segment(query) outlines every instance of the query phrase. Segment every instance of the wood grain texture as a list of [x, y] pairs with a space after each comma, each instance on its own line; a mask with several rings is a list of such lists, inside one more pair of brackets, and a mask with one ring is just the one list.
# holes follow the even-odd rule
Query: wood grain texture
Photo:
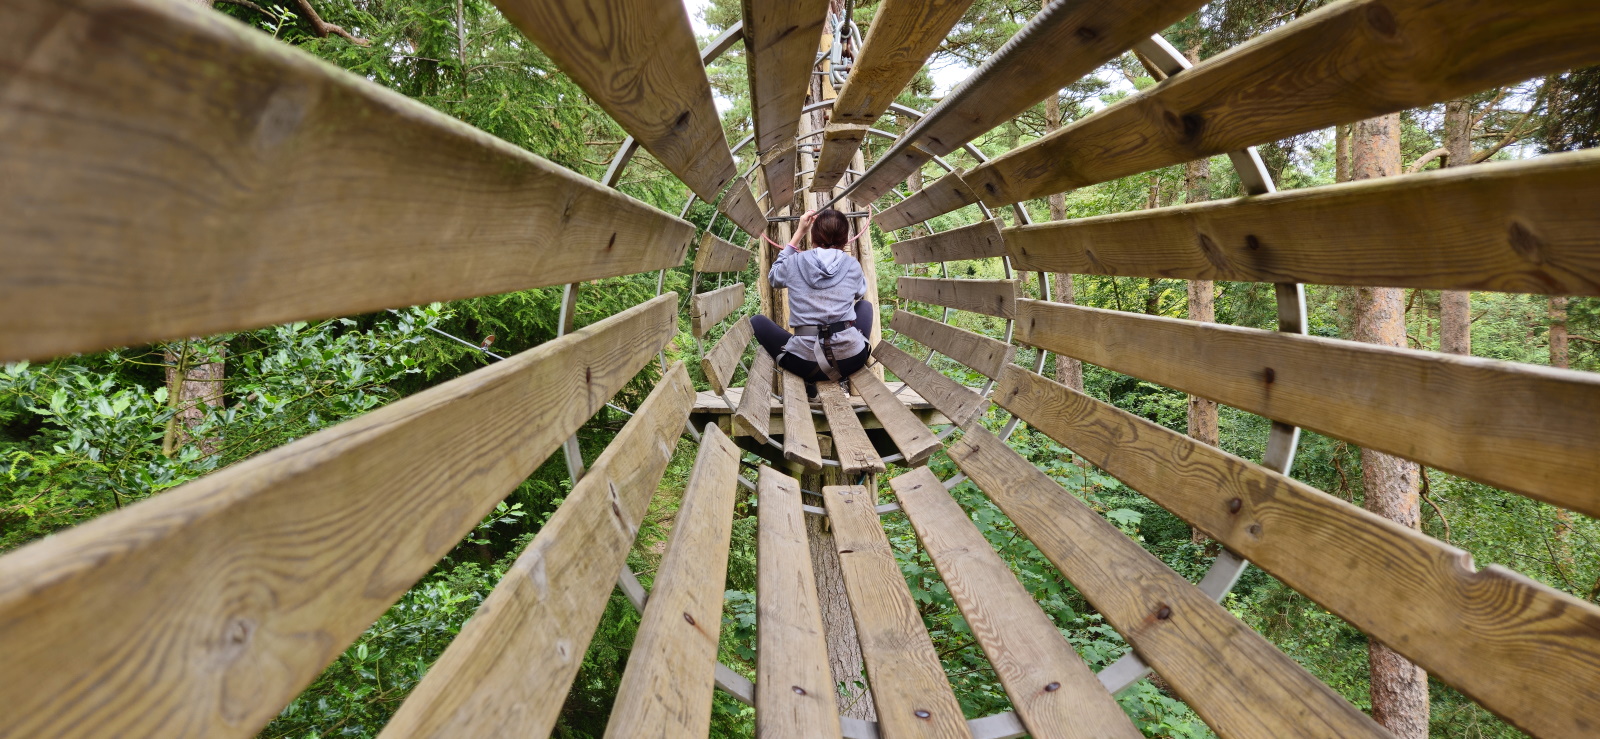
[[767, 198], [768, 207], [775, 213], [793, 203], [794, 189], [797, 166], [797, 148], [792, 140], [788, 145], [781, 148], [775, 148], [760, 155], [764, 180], [767, 190], [764, 194]]
[[1351, 0], [1330, 5], [1200, 63], [1167, 81], [972, 170], [965, 179], [992, 208], [1273, 141], [1308, 131], [1461, 97], [1492, 87], [1600, 61], [1600, 20], [1591, 0], [1528, 0], [1512, 4], [1490, 0], [1436, 2], [1425, 0]]
[[718, 210], [724, 214], [742, 230], [752, 237], [759, 236], [765, 232], [768, 223], [764, 214], [746, 180], [739, 179], [730, 186], [726, 195], [718, 205]]
[[691, 328], [693, 335], [697, 338], [702, 338], [715, 326], [742, 306], [745, 299], [745, 283], [739, 282], [718, 289], [692, 296], [690, 308]]
[[595, 279], [680, 265], [694, 226], [203, 8], [151, 0], [5, 0], [0, 38], [6, 135], [0, 141], [0, 239], [6, 258], [0, 273], [0, 361], [31, 359]]
[[978, 202], [978, 197], [963, 179], [962, 174], [959, 170], [950, 173], [910, 195], [900, 202], [875, 214], [872, 219], [882, 230], [891, 231], [908, 227], [945, 213], [951, 212], [970, 204]]
[[383, 737], [544, 735], [553, 727], [641, 523], [685, 423], [694, 390], [681, 362], [671, 369], [521, 555], [385, 727]]
[[762, 158], [765, 179], [775, 209], [785, 207], [793, 200], [795, 164], [794, 140], [828, 6], [827, 0], [743, 0], [742, 5], [749, 90], [757, 150]]
[[818, 470], [822, 469], [822, 459], [815, 425], [805, 391], [804, 381], [792, 373], [778, 369], [782, 384], [783, 406], [784, 458], [790, 461], [799, 463], [809, 469]]
[[1600, 151], [1587, 151], [1397, 177], [1383, 178], [1254, 197], [1006, 229], [1005, 242], [1017, 269], [1053, 272], [1283, 283], [1290, 282], [1600, 296], [1600, 208]]
[[880, 155], [877, 161], [867, 174], [871, 174], [874, 170], [887, 173], [868, 180], [863, 177], [850, 185], [850, 195], [858, 203], [870, 203], [887, 193], [933, 158], [933, 155], [913, 143], [902, 146], [897, 145]]
[[943, 306], [1004, 318], [1014, 318], [1016, 290], [1016, 280], [993, 280], [898, 277], [897, 282], [897, 292], [902, 299]]
[[1308, 486], [1017, 367], [1008, 368], [996, 392], [997, 402], [1027, 422], [1367, 633], [1394, 648], [1516, 726], [1536, 736], [1584, 736], [1600, 730], [1600, 608], [1495, 565], [1478, 571], [1467, 553]]
[[764, 465], [758, 470], [758, 532], [756, 736], [762, 739], [802, 739], [840, 737], [840, 724], [816, 585], [798, 481]]
[[705, 353], [701, 361], [704, 373], [715, 392], [724, 393], [731, 385], [740, 360], [753, 337], [753, 330], [749, 316], [742, 318], [727, 330], [710, 351]]
[[862, 369], [850, 377], [853, 388], [860, 394], [901, 452], [906, 466], [914, 466], [922, 464], [942, 446], [932, 431], [884, 385], [883, 381], [868, 369]]
[[1138, 738], [1143, 736], [1043, 611], [933, 473], [924, 467], [890, 480], [890, 484], [914, 530], [1011, 699], [1012, 705], [1031, 736], [1037, 739], [1068, 737], [1079, 739]]
[[1389, 737], [1388, 733], [1223, 608], [989, 432], [974, 423], [947, 453], [1106, 619], [1189, 706], [1221, 736], [1272, 739], [1288, 736]]
[[890, 320], [890, 328], [992, 379], [997, 379], [1002, 369], [1010, 363], [1015, 354], [1017, 347], [1001, 341], [902, 310], [896, 310]]
[[693, 264], [693, 271], [705, 273], [720, 272], [739, 272], [747, 267], [753, 255], [749, 250], [739, 247], [708, 231], [703, 234]]
[[1017, 340], [1255, 413], [1592, 515], [1600, 512], [1600, 386], [1600, 376], [1587, 373], [1223, 325], [1168, 319], [1023, 299], [1017, 324]]
[[845, 474], [850, 475], [885, 472], [885, 465], [867, 436], [852, 406], [838, 382], [830, 381], [817, 382], [818, 397], [821, 401], [832, 434], [834, 452]]
[[839, 560], [877, 712], [880, 735], [887, 737], [970, 737], [960, 705], [955, 698], [877, 514], [873, 494], [864, 486], [825, 486], [822, 492], [839, 555]]
[[931, 403], [953, 423], [958, 426], [963, 426], [986, 411], [988, 406], [988, 400], [971, 389], [947, 377], [886, 341], [875, 346], [873, 353], [875, 357], [919, 395]]
[[736, 428], [753, 437], [763, 444], [769, 443], [770, 438], [768, 432], [770, 421], [770, 401], [774, 380], [775, 360], [762, 347], [758, 346], [750, 365], [746, 382], [732, 421]]
[[705, 202], [713, 202], [737, 172], [714, 105], [711, 88], [685, 7], [678, 4], [639, 0], [497, 0], [498, 8], [626, 131]]
[[896, 264], [917, 264], [1001, 257], [1006, 255], [1006, 241], [1001, 232], [1000, 223], [997, 219], [982, 221], [978, 223], [892, 244], [893, 259]]
[[650, 593], [606, 729], [606, 737], [622, 739], [645, 736], [700, 738], [709, 732], [735, 493], [741, 451], [716, 425], [707, 425], [669, 540]]
[[0, 735], [13, 737], [76, 735], [252, 737], [625, 383], [676, 333], [676, 295], [670, 293], [553, 341], [0, 557], [0, 653], [5, 655], [0, 703], [8, 708]]
[[863, 124], [839, 123], [829, 123], [824, 130], [822, 140], [822, 147], [816, 161], [815, 168], [810, 189], [816, 192], [828, 192], [834, 188], [848, 167], [867, 135], [870, 126]]

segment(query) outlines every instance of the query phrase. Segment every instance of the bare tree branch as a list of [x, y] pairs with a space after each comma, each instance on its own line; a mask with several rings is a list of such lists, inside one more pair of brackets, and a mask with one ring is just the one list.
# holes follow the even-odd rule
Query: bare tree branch
[[1413, 163], [1408, 172], [1413, 174], [1421, 171], [1424, 166], [1435, 159], [1441, 159], [1441, 167], [1445, 166], [1449, 158], [1449, 152], [1447, 148], [1440, 147], [1425, 154]]
[[355, 37], [340, 26], [323, 21], [308, 0], [298, 0], [298, 4], [313, 27], [314, 31], [318, 37], [325, 37], [330, 33], [340, 36], [360, 46], [369, 46], [371, 41]]

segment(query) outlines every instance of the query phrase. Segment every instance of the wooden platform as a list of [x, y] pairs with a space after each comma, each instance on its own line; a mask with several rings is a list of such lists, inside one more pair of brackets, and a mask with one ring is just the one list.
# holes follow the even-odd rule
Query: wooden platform
[[[713, 420], [729, 436], [749, 436], [743, 429], [735, 429], [731, 421], [733, 411], [723, 399], [712, 391], [702, 391], [696, 394], [690, 420], [699, 428]], [[886, 386], [928, 426], [948, 425], [952, 422], [912, 388], [904, 388], [904, 382], [886, 382]], [[852, 394], [848, 398], [853, 409], [859, 415], [863, 429], [882, 429], [882, 425], [860, 396]], [[781, 437], [783, 432], [781, 402], [775, 394], [769, 402], [770, 434]], [[744, 387], [728, 388], [727, 397], [736, 409], [742, 399]], [[813, 413], [817, 430], [822, 433], [830, 429], [825, 416]], [[811, 407], [820, 411], [822, 406], [814, 401]]]

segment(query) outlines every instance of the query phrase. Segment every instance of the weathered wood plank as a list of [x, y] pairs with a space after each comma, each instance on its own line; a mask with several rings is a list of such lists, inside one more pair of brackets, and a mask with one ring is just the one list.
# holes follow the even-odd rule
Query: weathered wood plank
[[891, 246], [895, 263], [904, 265], [1001, 257], [1006, 255], [1006, 241], [1001, 232], [999, 220], [995, 219], [895, 243]]
[[1222, 736], [1274, 738], [1288, 736], [1389, 737], [1387, 732], [1259, 635], [982, 427], [974, 423], [947, 453], [1152, 667], [1166, 680], [1174, 692]]
[[[793, 203], [794, 185], [796, 174], [796, 147], [792, 140], [788, 145], [773, 149], [761, 155], [763, 175], [767, 188], [768, 205], [774, 212]], [[772, 189], [775, 183], [778, 189]]]
[[95, 735], [252, 736], [274, 716], [645, 364], [676, 332], [676, 295], [671, 293], [563, 337], [0, 557], [0, 652], [8, 679], [0, 680], [0, 705], [7, 706], [6, 729], [16, 736]]
[[1449, 169], [1403, 177], [1383, 178], [1240, 199], [1006, 229], [1004, 240], [1018, 270], [1215, 280], [1383, 286], [1600, 296], [1600, 179], [1600, 150], [1547, 156], [1528, 161]]
[[1600, 515], [1600, 406], [1600, 375], [1284, 333], [1024, 300], [1017, 326], [1017, 340], [1278, 420], [1410, 459], [1435, 468], [1592, 515]]
[[874, 348], [873, 355], [915, 391], [931, 403], [957, 426], [963, 426], [987, 410], [988, 401], [976, 392], [944, 376], [936, 370], [902, 351], [887, 341], [882, 341]]
[[1001, 341], [902, 310], [896, 310], [890, 321], [891, 329], [917, 341], [992, 379], [997, 379], [1002, 369], [1010, 363], [1015, 354], [1017, 347]]
[[1072, 390], [1019, 367], [1008, 368], [996, 392], [997, 402], [1027, 422], [1367, 633], [1405, 655], [1516, 726], [1536, 736], [1577, 736], [1600, 724], [1600, 608], [1495, 565], [1476, 571], [1469, 554], [1294, 480]]
[[833, 438], [833, 450], [845, 474], [854, 475], [885, 472], [886, 467], [865, 432], [851, 404], [836, 381], [817, 382], [817, 389]]
[[795, 170], [794, 140], [828, 6], [827, 0], [743, 0], [742, 7], [749, 86], [757, 150], [762, 157], [765, 178], [774, 208], [781, 208], [792, 202]]
[[897, 282], [897, 292], [901, 298], [934, 305], [939, 305], [1004, 318], [1014, 318], [1016, 294], [1016, 280], [945, 279], [935, 278], [898, 277]]
[[6, 69], [5, 136], [0, 139], [0, 240], [6, 263], [0, 271], [0, 361], [32, 359], [615, 276], [681, 264], [694, 226], [221, 16], [184, 4], [115, 0], [66, 7], [46, 0], [7, 0], [0, 35], [0, 68]]
[[910, 195], [899, 203], [875, 214], [872, 219], [882, 230], [891, 231], [915, 225], [941, 214], [953, 211], [970, 204], [978, 202], [978, 197], [964, 181], [960, 170], [950, 173]]
[[694, 336], [698, 338], [704, 337], [712, 327], [719, 323], [743, 305], [745, 298], [745, 283], [739, 282], [711, 291], [692, 296], [690, 309], [691, 329]]
[[745, 385], [732, 422], [735, 426], [764, 444], [769, 442], [770, 407], [769, 403], [774, 380], [775, 361], [762, 347], [758, 346], [750, 366]]
[[817, 470], [822, 469], [822, 459], [815, 426], [806, 393], [804, 381], [792, 373], [778, 369], [782, 384], [783, 402], [784, 458], [798, 463], [810, 469]]
[[839, 123], [829, 123], [824, 130], [822, 148], [817, 159], [810, 189], [817, 192], [828, 192], [835, 187], [868, 134], [869, 125], [861, 124]]
[[731, 385], [740, 360], [753, 337], [753, 329], [749, 317], [743, 317], [726, 331], [716, 344], [701, 360], [703, 370], [714, 391], [720, 394], [726, 391]]
[[989, 206], [1004, 205], [1276, 140], [1304, 132], [1451, 99], [1501, 85], [1600, 61], [1600, 16], [1594, 13], [1592, 0], [1528, 0], [1511, 5], [1493, 0], [1441, 3], [1418, 0], [1363, 0], [1332, 4], [1188, 69], [1163, 83], [972, 170], [965, 179]]
[[883, 381], [868, 369], [864, 369], [851, 376], [852, 385], [865, 401], [903, 455], [905, 466], [914, 466], [922, 464], [942, 446], [935, 434], [884, 385]]
[[718, 205], [719, 210], [750, 236], [758, 236], [764, 233], [768, 223], [756, 198], [745, 180], [741, 179], [730, 186], [727, 194]]
[[924, 467], [890, 480], [900, 505], [1000, 680], [1029, 734], [1035, 738], [1070, 737], [1082, 739], [1137, 738], [1143, 736], [1034, 600], [933, 473]]
[[764, 465], [758, 470], [758, 533], [756, 735], [762, 739], [840, 737], [840, 723], [808, 541], [798, 481]]
[[719, 272], [736, 272], [744, 270], [748, 265], [753, 255], [749, 250], [737, 246], [708, 231], [703, 234], [693, 265], [693, 271], [706, 273]]
[[717, 652], [724, 601], [724, 591], [740, 450], [716, 425], [705, 426], [700, 448], [664, 555], [646, 605], [606, 729], [606, 737], [625, 739], [647, 735], [701, 737], [709, 733]]
[[882, 737], [970, 737], [960, 706], [956, 700], [875, 510], [875, 496], [864, 486], [826, 486], [822, 490], [856, 627]]

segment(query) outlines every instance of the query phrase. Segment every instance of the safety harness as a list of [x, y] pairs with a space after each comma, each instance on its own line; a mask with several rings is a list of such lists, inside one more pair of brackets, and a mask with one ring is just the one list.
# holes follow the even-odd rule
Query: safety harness
[[837, 381], [842, 380], [842, 375], [837, 368], [837, 361], [831, 345], [833, 336], [854, 326], [853, 319], [829, 324], [791, 326], [792, 331], [795, 336], [817, 336], [821, 355], [812, 359], [830, 380]]

